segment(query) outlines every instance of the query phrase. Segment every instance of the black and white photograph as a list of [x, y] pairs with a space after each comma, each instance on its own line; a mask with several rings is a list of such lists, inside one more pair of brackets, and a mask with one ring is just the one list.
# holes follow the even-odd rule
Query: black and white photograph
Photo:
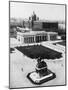
[[66, 84], [66, 4], [61, 4], [43, 3], [18, 1], [10, 1], [9, 4], [9, 86], [11, 89], [24, 88], [44, 87], [55, 86], [65, 86]]

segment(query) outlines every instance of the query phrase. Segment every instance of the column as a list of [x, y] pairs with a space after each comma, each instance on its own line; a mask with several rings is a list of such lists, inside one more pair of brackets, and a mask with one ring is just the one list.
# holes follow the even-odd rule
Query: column
[[34, 37], [32, 37], [32, 42], [34, 42]]
[[32, 42], [32, 36], [31, 38], [31, 44]]
[[33, 41], [33, 35], [32, 37], [32, 43]]
[[34, 36], [34, 42], [36, 42], [36, 36]]
[[41, 36], [39, 36], [39, 41], [41, 41]]
[[50, 34], [47, 34], [48, 38], [48, 41], [50, 41]]
[[33, 44], [34, 42], [34, 35], [33, 37]]
[[44, 36], [44, 41], [46, 41], [46, 36]]
[[30, 42], [30, 36], [29, 38], [29, 44]]
[[21, 38], [21, 43], [24, 43], [24, 39], [23, 41], [24, 37]]
[[43, 41], [42, 35], [41, 37], [41, 41]]
[[26, 43], [28, 43], [28, 38], [26, 38]]
[[26, 43], [26, 38], [24, 36], [24, 43]]
[[39, 35], [38, 37], [38, 43], [39, 41]]
[[40, 42], [40, 36], [38, 36], [38, 42]]
[[27, 37], [27, 43], [29, 43], [29, 37]]
[[43, 35], [43, 41], [45, 41], [45, 35]]
[[31, 42], [31, 36], [30, 38], [30, 44]]
[[29, 37], [27, 37], [27, 43], [29, 43]]

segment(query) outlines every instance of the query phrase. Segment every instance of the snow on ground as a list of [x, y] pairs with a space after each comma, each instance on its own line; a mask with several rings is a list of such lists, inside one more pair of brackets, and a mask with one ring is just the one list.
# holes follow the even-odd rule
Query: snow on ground
[[10, 54], [10, 86], [11, 88], [28, 87], [41, 86], [56, 85], [64, 85], [65, 83], [65, 53], [63, 53], [63, 57], [61, 59], [57, 60], [58, 59], [54, 60], [44, 60], [47, 62], [48, 68], [49, 69], [55, 73], [56, 74], [56, 78], [47, 82], [43, 83], [44, 84], [38, 85], [32, 84], [28, 78], [27, 79], [27, 74], [35, 70], [36, 64], [37, 63], [35, 59], [31, 59], [26, 56], [22, 55], [24, 54], [22, 53], [16, 49], [15, 48], [15, 52], [11, 53]]

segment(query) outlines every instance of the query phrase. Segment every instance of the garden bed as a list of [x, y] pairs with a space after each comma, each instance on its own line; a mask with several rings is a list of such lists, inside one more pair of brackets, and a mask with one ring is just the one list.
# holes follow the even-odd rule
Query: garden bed
[[42, 57], [40, 58], [45, 59], [56, 59], [62, 57], [62, 53], [60, 53], [51, 49], [45, 47], [41, 45], [36, 45], [32, 46], [27, 46], [21, 47], [23, 46], [17, 47], [15, 48], [17, 49], [25, 55], [33, 59], [34, 58]]

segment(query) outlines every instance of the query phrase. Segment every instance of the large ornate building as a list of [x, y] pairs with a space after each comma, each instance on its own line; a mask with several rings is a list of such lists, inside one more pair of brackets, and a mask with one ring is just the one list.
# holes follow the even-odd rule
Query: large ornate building
[[17, 33], [17, 39], [21, 44], [26, 43], [36, 43], [44, 41], [57, 40], [57, 33], [53, 32], [49, 32], [41, 31], [31, 31], [29, 32], [24, 32], [26, 33], [18, 32]]

